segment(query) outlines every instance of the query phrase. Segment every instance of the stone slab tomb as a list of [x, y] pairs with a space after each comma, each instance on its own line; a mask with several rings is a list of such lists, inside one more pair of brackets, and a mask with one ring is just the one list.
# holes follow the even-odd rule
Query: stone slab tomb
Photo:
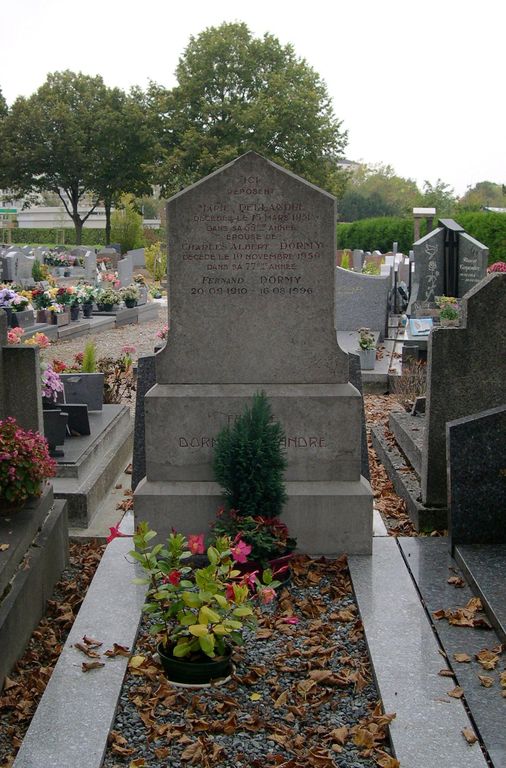
[[156, 384], [145, 396], [146, 476], [136, 488], [134, 507], [136, 520], [146, 520], [165, 537], [172, 527], [189, 534], [209, 529], [222, 502], [220, 487], [213, 481], [212, 462], [214, 440], [220, 429], [240, 415], [258, 391], [264, 390], [285, 432], [287, 501], [283, 516], [302, 551], [317, 553], [371, 553], [372, 497], [369, 483], [361, 476], [361, 395], [349, 380], [348, 355], [337, 346], [334, 327], [335, 198], [251, 151], [172, 198], [167, 205], [169, 240], [169, 338], [166, 346], [156, 355]]

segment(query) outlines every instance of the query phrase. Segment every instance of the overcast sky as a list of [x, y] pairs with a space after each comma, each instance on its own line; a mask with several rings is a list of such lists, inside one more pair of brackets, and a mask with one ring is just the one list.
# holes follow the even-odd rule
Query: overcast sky
[[197, 36], [206, 27], [233, 21], [245, 21], [254, 35], [275, 34], [283, 44], [292, 43], [297, 55], [304, 59], [325, 79], [337, 116], [349, 132], [348, 159], [391, 164], [399, 175], [415, 179], [421, 185], [426, 178], [434, 184], [439, 176], [460, 194], [482, 179], [506, 184], [506, 101], [504, 92], [506, 0], [349, 0], [311, 0], [307, 2], [276, 0], [233, 1], [229, 0], [189, 0], [185, 2], [166, 0], [85, 0], [79, 3], [60, 0], [3, 1], [0, 5], [1, 44], [0, 86], [9, 106], [18, 95], [30, 96], [45, 80], [47, 73], [66, 69], [101, 75], [108, 86], [146, 86], [151, 79], [169, 88], [175, 84], [174, 71], [191, 35]]

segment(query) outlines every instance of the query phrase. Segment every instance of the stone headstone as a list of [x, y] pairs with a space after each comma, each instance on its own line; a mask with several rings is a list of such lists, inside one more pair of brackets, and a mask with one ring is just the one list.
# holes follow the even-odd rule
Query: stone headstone
[[133, 261], [131, 256], [126, 256], [119, 261], [117, 267], [118, 275], [118, 279], [122, 288], [128, 286], [132, 283], [133, 275]]
[[506, 273], [496, 273], [489, 276], [468, 292], [462, 301], [462, 313], [461, 328], [434, 328], [428, 340], [427, 409], [425, 424], [424, 447], [422, 458], [422, 499], [425, 504], [447, 504], [446, 453], [446, 423], [484, 410], [503, 406], [506, 400], [506, 322]]
[[155, 363], [155, 355], [146, 355], [138, 358], [137, 370], [136, 387], [135, 413], [133, 447], [131, 486], [132, 490], [135, 490], [140, 481], [146, 476], [145, 431], [144, 399], [148, 391], [156, 384]]
[[17, 275], [16, 279], [21, 280], [32, 280], [32, 272], [33, 266], [36, 260], [34, 256], [29, 256], [24, 254], [20, 254], [18, 259], [17, 266]]
[[132, 257], [133, 267], [145, 267], [145, 248], [140, 248], [138, 249], [134, 249], [126, 252], [128, 256]]
[[335, 276], [335, 325], [336, 331], [356, 331], [363, 326], [379, 332], [382, 339], [387, 330], [388, 312], [388, 296], [390, 288], [390, 270], [387, 276], [374, 276], [353, 272], [336, 267]]
[[84, 262], [85, 278], [89, 280], [93, 280], [96, 278], [97, 256], [94, 250], [87, 250], [84, 256]]
[[264, 390], [285, 433], [287, 501], [283, 517], [303, 552], [371, 552], [372, 500], [369, 484], [360, 475], [361, 460], [360, 433], [362, 399], [349, 380], [348, 356], [337, 346], [334, 327], [335, 198], [251, 151], [170, 199], [167, 208], [169, 240], [169, 336], [166, 345], [156, 357], [156, 384], [145, 397], [146, 475], [135, 490], [135, 519], [146, 520], [165, 537], [172, 527], [187, 533], [207, 529], [222, 501], [221, 490], [212, 477], [213, 440], [221, 429], [250, 405], [255, 392]]
[[452, 547], [461, 544], [473, 545], [506, 543], [506, 404], [465, 418], [450, 421], [447, 425], [449, 534]]
[[487, 272], [489, 249], [466, 233], [459, 233], [458, 291], [458, 296], [462, 297], [472, 288], [486, 276]]
[[440, 226], [413, 244], [415, 270], [413, 277], [413, 283], [412, 300], [427, 302], [434, 302], [436, 297], [444, 294], [444, 228]]
[[355, 272], [361, 272], [363, 267], [364, 261], [364, 254], [363, 250], [355, 249], [352, 254], [352, 260], [353, 268]]
[[101, 250], [97, 255], [97, 259], [102, 257], [106, 257], [111, 263], [113, 269], [116, 270], [118, 262], [120, 258], [120, 255], [116, 249], [111, 247], [108, 247]]
[[2, 258], [3, 264], [3, 280], [11, 282], [12, 281], [16, 281], [17, 278], [18, 260], [23, 255], [19, 252], [15, 251], [10, 251]]

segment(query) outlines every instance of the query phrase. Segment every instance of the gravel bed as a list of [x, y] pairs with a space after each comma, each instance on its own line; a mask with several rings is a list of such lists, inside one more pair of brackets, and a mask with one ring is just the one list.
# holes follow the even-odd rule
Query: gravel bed
[[316, 561], [301, 557], [295, 560], [291, 584], [283, 589], [276, 604], [262, 608], [257, 629], [251, 632], [244, 647], [234, 652], [236, 671], [231, 681], [223, 686], [195, 691], [177, 688], [168, 682], [161, 671], [155, 655], [155, 642], [147, 633], [147, 622], [143, 624], [133, 655], [145, 657], [141, 668], [130, 667], [125, 680], [103, 768], [122, 768], [126, 766], [161, 768], [189, 765], [235, 768], [280, 766], [284, 768], [371, 768], [378, 765], [394, 768], [398, 765], [388, 751], [388, 723], [391, 717], [382, 714], [377, 691], [372, 680], [362, 626], [352, 593], [345, 557], [335, 561]]

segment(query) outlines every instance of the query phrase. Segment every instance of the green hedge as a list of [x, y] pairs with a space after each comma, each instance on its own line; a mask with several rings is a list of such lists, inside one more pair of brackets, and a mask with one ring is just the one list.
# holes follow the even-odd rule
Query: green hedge
[[[36, 244], [61, 243], [61, 229], [53, 228], [16, 228], [10, 230], [12, 243], [17, 244]], [[85, 229], [82, 230], [82, 245], [97, 246], [105, 246], [105, 229]], [[65, 228], [65, 245], [71, 246], [76, 244], [76, 234], [74, 228]], [[165, 241], [165, 230], [163, 228], [156, 230], [150, 230], [154, 235], [156, 240]]]
[[[393, 242], [398, 242], [399, 251], [407, 254], [412, 247], [413, 241], [413, 220], [396, 217], [381, 217], [383, 218], [366, 219], [347, 224], [343, 223], [337, 225], [337, 238], [338, 248], [358, 248], [369, 251], [378, 250], [386, 252], [391, 250]], [[473, 237], [488, 247], [490, 251], [489, 262], [506, 261], [506, 214], [491, 213], [485, 212], [464, 212], [455, 214], [455, 220]], [[426, 233], [426, 223], [422, 220], [421, 224], [420, 237]]]

